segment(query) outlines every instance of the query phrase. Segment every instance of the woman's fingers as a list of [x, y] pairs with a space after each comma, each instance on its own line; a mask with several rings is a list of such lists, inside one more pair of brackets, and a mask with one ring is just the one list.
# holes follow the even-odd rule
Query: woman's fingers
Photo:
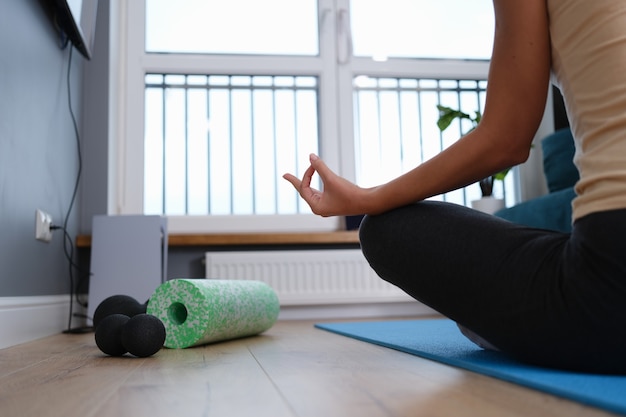
[[315, 189], [310, 186], [312, 178], [316, 171], [316, 170], [312, 165], [307, 168], [301, 180], [295, 176], [288, 173], [283, 175], [283, 178], [290, 182], [298, 192], [303, 199], [314, 209], [315, 202], [319, 199], [319, 191]]
[[316, 171], [316, 170], [312, 165], [307, 168], [307, 169], [303, 175], [302, 182], [301, 180], [300, 186], [300, 190], [310, 189], [310, 186], [312, 179], [313, 176]]
[[301, 180], [293, 175], [288, 173], [283, 175], [283, 178], [289, 182], [293, 185], [295, 189], [299, 191], [300, 189]]
[[[310, 154], [310, 160], [311, 164], [300, 179], [291, 174], [286, 174], [282, 177], [290, 182], [311, 208], [313, 213], [324, 216], [339, 215], [345, 212], [350, 213], [355, 210], [352, 206], [354, 202], [352, 197], [358, 187], [339, 177], [315, 154]], [[312, 178], [317, 171], [324, 186], [323, 192], [311, 187]]]
[[304, 197], [304, 194], [308, 194], [308, 190], [311, 190], [310, 186], [312, 179], [313, 174], [315, 173], [315, 169], [311, 166], [303, 174], [302, 180], [293, 175], [288, 173], [283, 175], [283, 178], [290, 182], [299, 193]]
[[310, 189], [310, 186], [313, 176], [318, 169], [312, 164], [316, 163], [315, 164], [322, 167], [322, 169], [328, 169], [322, 161], [315, 154], [311, 154], [310, 158], [311, 164], [307, 169], [303, 175], [302, 180], [295, 176], [291, 174], [287, 173], [283, 175], [283, 178], [290, 182], [296, 189], [300, 194], [305, 193]]

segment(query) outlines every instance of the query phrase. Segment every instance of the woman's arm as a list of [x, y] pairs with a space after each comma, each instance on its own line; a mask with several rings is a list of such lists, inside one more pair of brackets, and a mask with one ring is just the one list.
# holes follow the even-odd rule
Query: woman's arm
[[[494, 0], [496, 26], [484, 114], [479, 127], [433, 158], [394, 180], [380, 186], [367, 189], [358, 187], [330, 171], [320, 158], [312, 156], [311, 165], [301, 180], [289, 174], [284, 175], [294, 186], [316, 214], [324, 215], [375, 214], [418, 201], [470, 184], [505, 168], [521, 163], [527, 159], [532, 141], [543, 115], [549, 83], [550, 53], [549, 24], [545, 0], [526, 0], [522, 1]], [[310, 182], [315, 171], [319, 174], [324, 184], [324, 192], [310, 188]]]

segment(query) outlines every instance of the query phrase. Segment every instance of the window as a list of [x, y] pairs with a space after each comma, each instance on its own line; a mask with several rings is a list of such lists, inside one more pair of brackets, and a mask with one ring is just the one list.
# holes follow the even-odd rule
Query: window
[[281, 172], [300, 172], [299, 162], [306, 161], [309, 152], [318, 152], [317, 113], [317, 78], [308, 76], [260, 76], [147, 74], [146, 78], [145, 109], [145, 149], [144, 212], [148, 214], [193, 215], [256, 215], [291, 214], [306, 212], [306, 204], [282, 186]]
[[380, 61], [390, 57], [397, 58], [487, 60], [491, 55], [494, 21], [491, 1], [436, 0], [352, 0], [350, 4], [351, 30], [354, 47], [354, 55], [360, 57], [372, 57]]
[[315, 56], [319, 53], [317, 5], [316, 0], [268, 0], [262, 1], [240, 0], [219, 1], [213, 0], [145, 0], [145, 50], [149, 53], [185, 53], [247, 55], [294, 55]]
[[[118, 156], [116, 200], [119, 213], [168, 214], [172, 232], [295, 230], [336, 230], [339, 219], [317, 218], [281, 176], [285, 172], [302, 174], [308, 165], [308, 153], [318, 153], [341, 175], [364, 186], [375, 185], [408, 170], [443, 149], [464, 133], [462, 124], [442, 135], [436, 128], [438, 103], [473, 112], [482, 108], [493, 32], [492, 3], [460, 0], [272, 0], [231, 0], [225, 3], [214, 0], [148, 0], [123, 3], [114, 15], [119, 23], [120, 92], [116, 116]], [[477, 186], [436, 198], [466, 204], [480, 193]], [[515, 183], [512, 179], [505, 186], [507, 200], [515, 200]]]
[[[453, 143], [471, 127], [457, 123], [457, 128], [441, 135], [435, 122], [438, 118], [437, 104], [460, 109], [469, 114], [484, 107], [486, 81], [477, 80], [423, 79], [358, 76], [354, 80], [354, 119], [356, 143], [355, 152], [357, 183], [364, 186], [374, 186], [392, 179], [434, 156]], [[471, 186], [433, 198], [470, 206], [471, 201], [480, 198], [479, 187]], [[500, 188], [497, 192], [503, 196], [505, 189]]]

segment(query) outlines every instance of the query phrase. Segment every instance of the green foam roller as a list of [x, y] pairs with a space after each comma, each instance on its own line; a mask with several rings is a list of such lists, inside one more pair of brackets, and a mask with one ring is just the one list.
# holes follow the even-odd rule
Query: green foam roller
[[161, 284], [149, 299], [147, 313], [156, 316], [164, 323], [166, 330], [166, 339], [164, 345], [169, 348], [184, 348], [259, 334], [269, 329], [276, 321], [280, 310], [278, 297], [272, 288], [263, 282], [246, 280], [184, 279], [174, 279]]

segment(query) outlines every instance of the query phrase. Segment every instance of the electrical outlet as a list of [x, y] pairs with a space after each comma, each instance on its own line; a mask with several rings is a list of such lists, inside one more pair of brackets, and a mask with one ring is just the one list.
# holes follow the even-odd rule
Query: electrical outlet
[[35, 233], [35, 239], [45, 242], [50, 242], [52, 238], [52, 232], [51, 228], [52, 222], [52, 216], [49, 214], [39, 209], [36, 210]]

